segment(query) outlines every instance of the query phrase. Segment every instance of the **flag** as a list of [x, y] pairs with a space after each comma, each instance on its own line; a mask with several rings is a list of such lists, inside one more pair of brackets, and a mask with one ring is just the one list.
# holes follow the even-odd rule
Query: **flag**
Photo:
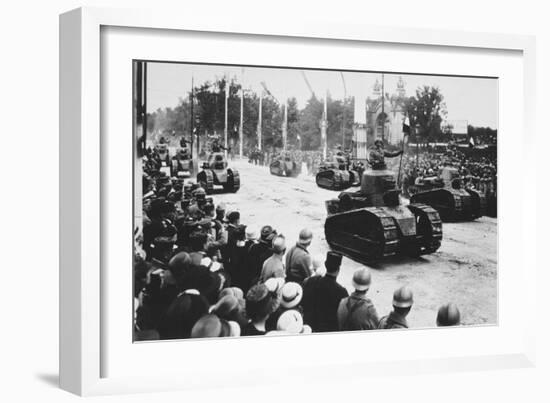
[[475, 146], [475, 142], [473, 137], [471, 135], [469, 141], [469, 145], [472, 149]]
[[403, 123], [402, 127], [403, 135], [403, 142], [406, 143], [408, 142], [408, 138], [410, 134], [410, 121], [408, 116], [406, 116]]

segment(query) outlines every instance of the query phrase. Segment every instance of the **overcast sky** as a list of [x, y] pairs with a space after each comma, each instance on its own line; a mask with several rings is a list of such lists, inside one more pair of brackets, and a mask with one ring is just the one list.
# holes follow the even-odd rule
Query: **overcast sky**
[[[153, 111], [158, 108], [173, 107], [178, 104], [179, 98], [186, 97], [191, 88], [191, 81], [193, 76], [196, 87], [206, 81], [213, 81], [226, 75], [231, 78], [235, 77], [238, 82], [244, 82], [244, 87], [259, 94], [261, 90], [260, 82], [264, 81], [270, 91], [281, 103], [285, 98], [296, 97], [300, 107], [304, 106], [311, 94], [300, 70], [291, 69], [246, 67], [236, 67], [212, 65], [198, 65], [174, 63], [157, 63], [149, 62], [148, 67], [148, 110]], [[418, 75], [396, 75], [384, 73], [385, 92], [392, 94], [396, 92], [396, 84], [400, 76], [405, 83], [406, 95], [413, 95], [417, 87], [424, 85], [439, 86], [448, 109], [448, 121], [465, 120], [475, 126], [498, 128], [498, 79]], [[326, 71], [303, 70], [314, 92], [322, 98], [327, 90], [335, 100], [344, 97], [344, 86], [340, 71]], [[376, 80], [381, 81], [381, 73], [369, 73], [343, 72], [348, 97], [359, 94], [373, 98], [373, 87]]]

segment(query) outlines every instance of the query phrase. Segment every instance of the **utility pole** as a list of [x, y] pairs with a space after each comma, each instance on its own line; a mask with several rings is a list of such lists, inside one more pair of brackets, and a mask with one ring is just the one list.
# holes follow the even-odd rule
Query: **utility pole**
[[239, 137], [239, 155], [242, 160], [243, 154], [243, 126], [244, 124], [243, 119], [244, 97], [244, 68], [242, 68], [241, 73], [241, 86], [240, 93], [241, 91], [240, 110], [240, 116]]
[[282, 128], [283, 146], [283, 151], [286, 151], [287, 139], [287, 108], [288, 100], [287, 100], [284, 105], [284, 109], [283, 124]]
[[229, 87], [229, 83], [226, 75], [225, 80], [225, 97], [224, 112], [225, 110], [224, 117], [224, 145], [225, 149], [224, 152], [225, 158], [227, 158], [228, 138], [228, 109]]
[[262, 148], [262, 107], [263, 89], [260, 93], [259, 104], [258, 120], [257, 131], [257, 136], [258, 148], [261, 152]]
[[342, 80], [344, 91], [343, 107], [342, 128], [342, 147], [345, 151], [345, 132], [346, 112], [346, 105], [347, 91], [344, 76], [342, 72], [340, 72], [340, 75]]
[[323, 115], [321, 123], [321, 135], [323, 154], [323, 160], [326, 160], [327, 156], [327, 102], [328, 90], [325, 94], [323, 111]]
[[384, 80], [384, 73], [382, 73], [382, 85], [381, 98], [382, 96], [381, 115], [383, 120], [382, 123], [382, 130], [381, 137], [382, 141], [384, 141], [385, 133], [385, 127], [386, 119], [384, 110], [385, 100]]

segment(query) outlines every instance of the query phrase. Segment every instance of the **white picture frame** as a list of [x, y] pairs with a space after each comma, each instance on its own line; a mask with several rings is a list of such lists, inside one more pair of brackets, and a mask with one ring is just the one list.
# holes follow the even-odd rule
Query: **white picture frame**
[[[285, 22], [254, 19], [217, 18], [147, 10], [115, 10], [99, 8], [81, 8], [61, 15], [60, 20], [60, 384], [63, 389], [81, 395], [158, 391], [231, 385], [237, 382], [243, 386], [261, 383], [294, 382], [288, 368], [303, 368], [301, 381], [353, 377], [384, 373], [395, 374], [534, 366], [534, 349], [535, 327], [529, 325], [535, 313], [536, 266], [534, 250], [527, 251], [526, 235], [536, 233], [534, 220], [523, 220], [528, 212], [525, 205], [502, 225], [499, 220], [499, 263], [506, 260], [520, 265], [516, 287], [500, 278], [500, 305], [503, 310], [512, 292], [523, 296], [518, 311], [524, 313], [513, 331], [500, 311], [498, 326], [470, 330], [454, 329], [422, 330], [369, 335], [369, 343], [379, 346], [408, 339], [412, 345], [426, 345], [425, 338], [464, 340], [465, 346], [446, 355], [434, 349], [433, 354], [400, 350], [388, 359], [378, 356], [349, 355], [353, 348], [366, 341], [362, 333], [282, 338], [192, 342], [197, 352], [207, 346], [214, 356], [223, 353], [229, 343], [234, 349], [263, 351], [274, 357], [280, 349], [292, 348], [303, 353], [303, 358], [272, 363], [270, 372], [262, 371], [261, 366], [238, 362], [230, 375], [191, 360], [177, 372], [173, 367], [156, 376], [107, 370], [105, 361], [119, 346], [111, 342], [104, 327], [112, 322], [104, 321], [114, 300], [107, 301], [102, 268], [107, 265], [106, 250], [111, 246], [104, 243], [102, 209], [108, 209], [109, 197], [105, 179], [106, 147], [110, 143], [100, 136], [105, 130], [102, 119], [102, 69], [102, 30], [109, 27], [156, 30], [170, 32], [212, 33], [253, 37], [255, 41], [330, 41], [334, 44], [370, 44], [440, 50], [469, 51], [482, 55], [486, 52], [512, 52], [521, 65], [521, 76], [513, 75], [522, 99], [520, 112], [513, 122], [522, 134], [519, 149], [513, 149], [516, 140], [499, 143], [499, 169], [507, 180], [521, 180], [523, 189], [536, 190], [536, 174], [519, 178], [505, 156], [517, 152], [521, 161], [529, 161], [534, 151], [535, 40], [529, 36], [373, 27], [351, 22], [331, 22], [288, 18]], [[134, 353], [146, 356], [162, 350], [161, 355], [177, 349], [189, 348], [189, 342], [142, 343]], [[340, 356], [317, 359], [312, 344], [336, 343], [344, 339], [346, 347]], [[510, 232], [524, 240], [516, 243], [517, 250], [511, 252], [502, 241], [503, 232]], [[486, 351], [486, 344], [475, 345], [476, 341], [496, 339], [494, 349]], [[500, 221], [507, 206], [499, 206]], [[513, 261], [506, 258], [511, 253], [516, 254]], [[248, 370], [246, 381], [239, 376]], [[499, 192], [506, 192], [506, 186], [499, 186]], [[339, 371], [325, 371], [332, 366]]]

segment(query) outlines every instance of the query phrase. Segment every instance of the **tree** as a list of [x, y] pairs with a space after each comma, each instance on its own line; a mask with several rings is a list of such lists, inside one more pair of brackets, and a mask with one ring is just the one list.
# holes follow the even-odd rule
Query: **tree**
[[421, 139], [427, 143], [442, 139], [442, 133], [441, 124], [447, 113], [444, 98], [438, 87], [423, 86], [418, 88], [414, 96], [405, 101], [405, 108], [408, 114], [412, 126], [417, 128], [416, 141], [420, 141]]

